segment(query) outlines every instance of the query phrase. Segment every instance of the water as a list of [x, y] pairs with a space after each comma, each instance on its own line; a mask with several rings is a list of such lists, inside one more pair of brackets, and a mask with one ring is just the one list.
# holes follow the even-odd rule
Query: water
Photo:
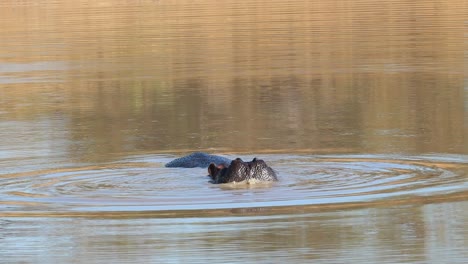
[[7, 187], [3, 197], [3, 215], [15, 216], [42, 215], [44, 216], [66, 215], [86, 216], [124, 214], [131, 216], [150, 215], [156, 217], [171, 214], [183, 216], [202, 216], [206, 213], [210, 216], [222, 216], [228, 211], [243, 215], [252, 213], [283, 214], [299, 208], [303, 211], [314, 210], [318, 208], [346, 208], [392, 204], [407, 204], [437, 202], [448, 200], [463, 200], [466, 196], [467, 183], [466, 174], [468, 167], [465, 162], [466, 156], [446, 157], [442, 158], [430, 156], [414, 157], [359, 156], [345, 155], [338, 156], [278, 155], [270, 155], [263, 156], [280, 176], [280, 181], [273, 183], [236, 183], [220, 185], [210, 184], [206, 169], [166, 168], [163, 165], [172, 158], [156, 155], [142, 156], [113, 163], [80, 167], [58, 168], [8, 174], [3, 174], [3, 186]]
[[[267, 263], [278, 262], [299, 263], [465, 263], [468, 258], [468, 179], [466, 56], [466, 8], [461, 1], [343, 1], [216, 1], [76, 1], [70, 4], [44, 0], [0, 2], [0, 259], [6, 263], [126, 263], [133, 262], [178, 263]], [[206, 169], [164, 168], [165, 162], [196, 150], [246, 159], [261, 158], [277, 171], [280, 179], [276, 184], [209, 184]]]

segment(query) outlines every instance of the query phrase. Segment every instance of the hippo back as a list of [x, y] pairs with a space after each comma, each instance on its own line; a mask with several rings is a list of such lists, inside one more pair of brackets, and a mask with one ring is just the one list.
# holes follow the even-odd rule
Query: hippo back
[[231, 163], [230, 159], [220, 156], [213, 155], [201, 152], [196, 152], [191, 154], [174, 160], [164, 165], [167, 167], [176, 167], [189, 168], [193, 168], [197, 167], [206, 168], [212, 163], [219, 165], [223, 164], [223, 165], [227, 166]]

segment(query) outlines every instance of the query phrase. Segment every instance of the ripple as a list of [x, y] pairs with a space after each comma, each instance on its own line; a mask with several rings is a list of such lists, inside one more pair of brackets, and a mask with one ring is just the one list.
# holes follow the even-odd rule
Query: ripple
[[161, 156], [142, 156], [100, 166], [91, 166], [51, 169], [0, 175], [1, 181], [0, 203], [1, 215], [19, 216], [24, 215], [42, 215], [47, 216], [72, 215], [95, 216], [112, 215], [116, 216], [131, 215], [189, 216], [233, 214], [268, 214], [289, 213], [299, 210], [330, 210], [352, 208], [359, 206], [385, 206], [404, 203], [429, 203], [468, 199], [468, 189], [466, 156], [388, 156], [364, 155], [318, 156], [277, 154], [261, 156], [278, 172], [280, 179], [278, 183], [260, 184], [233, 184], [215, 185], [208, 182], [205, 169], [166, 168], [162, 165], [173, 157]]

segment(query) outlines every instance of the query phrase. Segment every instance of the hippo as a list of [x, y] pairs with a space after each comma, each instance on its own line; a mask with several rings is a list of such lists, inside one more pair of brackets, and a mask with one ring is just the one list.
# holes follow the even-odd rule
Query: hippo
[[208, 172], [213, 182], [218, 184], [222, 183], [237, 182], [254, 180], [259, 181], [278, 181], [275, 171], [270, 167], [262, 160], [255, 158], [249, 162], [244, 162], [242, 159], [238, 158], [231, 161], [230, 165], [226, 167], [224, 164], [216, 165], [213, 163], [210, 164], [208, 168]]
[[262, 181], [278, 181], [277, 176], [274, 170], [270, 167], [262, 160], [255, 158], [249, 162], [245, 162], [239, 158], [232, 160], [221, 156], [213, 155], [201, 152], [196, 152], [191, 154], [174, 160], [164, 165], [167, 167], [172, 167], [195, 168], [195, 167], [208, 168], [208, 173], [211, 179], [211, 182], [216, 184], [234, 182], [255, 180]]
[[174, 160], [164, 165], [167, 167], [174, 167], [193, 168], [197, 167], [206, 168], [212, 163], [220, 165], [230, 166], [231, 160], [222, 156], [212, 155], [206, 153], [200, 152], [196, 152], [191, 154]]

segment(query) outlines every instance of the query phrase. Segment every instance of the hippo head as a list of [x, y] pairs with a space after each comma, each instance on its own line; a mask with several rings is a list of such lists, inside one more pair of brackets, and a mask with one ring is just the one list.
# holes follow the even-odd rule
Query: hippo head
[[277, 181], [277, 177], [275, 172], [264, 161], [255, 158], [249, 162], [245, 162], [238, 158], [231, 161], [230, 166], [220, 165], [216, 165], [213, 163], [210, 164], [208, 170], [209, 175], [214, 183], [218, 183], [239, 182], [247, 180], [272, 181]]

